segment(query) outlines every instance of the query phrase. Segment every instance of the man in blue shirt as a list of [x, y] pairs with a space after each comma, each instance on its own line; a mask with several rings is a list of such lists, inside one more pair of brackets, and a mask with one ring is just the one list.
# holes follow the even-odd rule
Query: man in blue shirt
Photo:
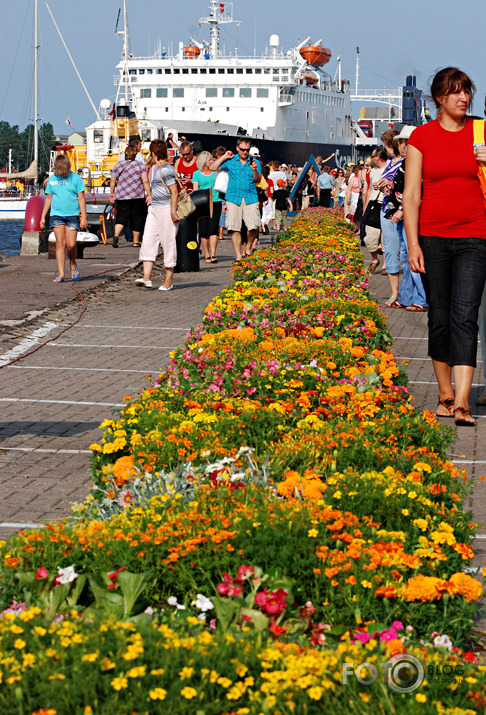
[[216, 171], [221, 167], [222, 171], [228, 171], [228, 187], [226, 191], [226, 227], [230, 232], [237, 262], [242, 259], [241, 246], [241, 231], [243, 220], [248, 230], [248, 240], [245, 255], [250, 255], [252, 251], [252, 246], [256, 242], [261, 221], [256, 185], [261, 181], [261, 166], [259, 161], [254, 157], [249, 156], [250, 142], [248, 138], [242, 137], [237, 140], [237, 151], [236, 155], [229, 151], [209, 165], [211, 170]]
[[331, 203], [331, 196], [332, 188], [335, 184], [334, 178], [331, 175], [329, 166], [325, 166], [321, 174], [318, 178], [316, 187], [317, 189], [317, 195], [319, 202], [319, 206], [330, 208]]

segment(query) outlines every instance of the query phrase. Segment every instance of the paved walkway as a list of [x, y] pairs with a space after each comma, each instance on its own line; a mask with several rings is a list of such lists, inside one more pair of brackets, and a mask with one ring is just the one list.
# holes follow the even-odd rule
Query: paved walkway
[[[230, 240], [226, 239], [218, 247], [219, 263], [208, 266], [202, 260], [200, 273], [175, 274], [176, 289], [168, 293], [136, 287], [133, 280], [142, 273], [140, 267], [127, 271], [126, 266], [137, 266], [137, 251], [123, 241], [118, 252], [109, 245], [96, 247], [88, 260], [79, 261], [83, 280], [53, 286], [51, 279], [55, 272], [55, 263], [44, 255], [36, 257], [9, 257], [0, 272], [0, 305], [3, 309], [0, 326], [0, 539], [21, 527], [68, 515], [70, 502], [84, 500], [89, 487], [89, 445], [101, 437], [99, 424], [121, 406], [123, 397], [139, 390], [148, 374], [157, 374], [169, 361], [169, 352], [182, 342], [188, 330], [201, 322], [205, 306], [230, 282], [233, 253]], [[162, 282], [160, 269], [155, 266], [153, 279], [156, 287]], [[33, 349], [31, 354], [9, 365], [4, 363]], [[70, 289], [72, 285], [83, 292], [83, 300]], [[108, 270], [107, 275], [91, 276], [104, 270]], [[73, 296], [79, 299], [59, 304]]]

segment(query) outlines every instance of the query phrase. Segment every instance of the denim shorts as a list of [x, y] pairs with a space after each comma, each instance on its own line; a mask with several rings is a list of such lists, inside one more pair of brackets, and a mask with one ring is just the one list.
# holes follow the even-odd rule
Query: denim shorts
[[61, 225], [65, 225], [68, 229], [79, 231], [80, 227], [79, 216], [74, 216], [64, 217], [52, 215], [51, 214], [49, 226], [51, 229], [57, 227]]

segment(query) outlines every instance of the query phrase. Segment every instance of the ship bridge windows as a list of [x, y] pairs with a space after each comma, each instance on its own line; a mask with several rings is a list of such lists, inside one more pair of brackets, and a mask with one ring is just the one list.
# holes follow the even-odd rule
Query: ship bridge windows
[[[223, 90], [223, 97], [234, 97], [235, 95], [235, 89], [231, 87], [224, 87]], [[229, 107], [228, 110], [229, 112]]]
[[269, 90], [265, 88], [257, 88], [257, 98], [268, 98], [269, 96]]
[[225, 69], [223, 68], [218, 68], [218, 74], [223, 74], [225, 73]]
[[174, 68], [173, 70], [173, 74], [180, 74], [180, 69], [178, 68]]
[[270, 68], [264, 68], [264, 74], [270, 74]]
[[147, 75], [152, 75], [153, 73], [153, 69], [147, 69], [146, 71]]
[[145, 69], [139, 69], [138, 72], [139, 75], [144, 75], [145, 73]]
[[253, 69], [251, 68], [246, 68], [246, 74], [251, 74], [253, 73]]
[[167, 74], [171, 74], [171, 69], [169, 68], [165, 68], [164, 73]]
[[260, 74], [262, 73], [262, 69], [260, 68], [255, 68], [255, 71], [254, 69], [255, 74]]
[[156, 70], [156, 74], [160, 75], [161, 73], [162, 75], [162, 70], [161, 68], [157, 68]]
[[234, 74], [234, 68], [227, 68], [227, 73], [230, 74]]
[[252, 93], [251, 88], [248, 88], [244, 87], [246, 88], [240, 88], [239, 92], [239, 96], [243, 98], [250, 98]]
[[214, 74], [212, 75], [216, 74], [216, 69], [214, 68], [209, 68], [209, 74]]
[[131, 75], [132, 76], [137, 74], [137, 70], [131, 69], [129, 71], [129, 75]]
[[173, 97], [175, 98], [179, 98], [184, 97], [184, 88], [175, 88], [177, 87], [173, 88]]
[[94, 132], [93, 137], [94, 143], [102, 143], [103, 141], [103, 130], [101, 129], [94, 129]]
[[237, 74], [243, 74], [243, 68], [237, 68], [236, 71]]
[[144, 88], [140, 90], [140, 98], [151, 98], [151, 89], [149, 88]]
[[196, 74], [198, 73], [198, 69], [196, 68], [191, 68], [191, 74]]
[[182, 70], [182, 74], [186, 74], [185, 75], [189, 74], [189, 69], [187, 68], [183, 68]]
[[201, 74], [207, 74], [207, 68], [201, 68], [200, 71]]
[[206, 97], [217, 97], [217, 88], [211, 87], [210, 88], [206, 88]]
[[168, 92], [167, 88], [157, 88], [156, 91], [156, 97], [159, 98], [167, 98], [168, 94]]

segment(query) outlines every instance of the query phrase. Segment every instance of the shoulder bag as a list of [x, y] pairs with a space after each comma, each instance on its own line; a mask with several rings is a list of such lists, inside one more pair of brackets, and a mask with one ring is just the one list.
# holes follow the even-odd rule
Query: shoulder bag
[[381, 223], [380, 216], [382, 205], [378, 199], [381, 193], [381, 190], [377, 198], [368, 202], [367, 206], [362, 218], [363, 223], [368, 226], [375, 228], [381, 228]]
[[[485, 124], [484, 120], [473, 120], [474, 147], [475, 151], [477, 147], [485, 145]], [[486, 165], [484, 162], [480, 162], [478, 166], [478, 176], [483, 198], [483, 202], [486, 210]]]
[[214, 190], [219, 192], [221, 196], [221, 194], [225, 194], [228, 188], [229, 175], [227, 171], [218, 171], [216, 177], [215, 176]]
[[[179, 219], [181, 220], [191, 215], [196, 209], [196, 207], [189, 194], [178, 178], [176, 176], [176, 179], [179, 189], [176, 212]], [[160, 167], [159, 172], [160, 178], [170, 196], [170, 192], [163, 178]]]

